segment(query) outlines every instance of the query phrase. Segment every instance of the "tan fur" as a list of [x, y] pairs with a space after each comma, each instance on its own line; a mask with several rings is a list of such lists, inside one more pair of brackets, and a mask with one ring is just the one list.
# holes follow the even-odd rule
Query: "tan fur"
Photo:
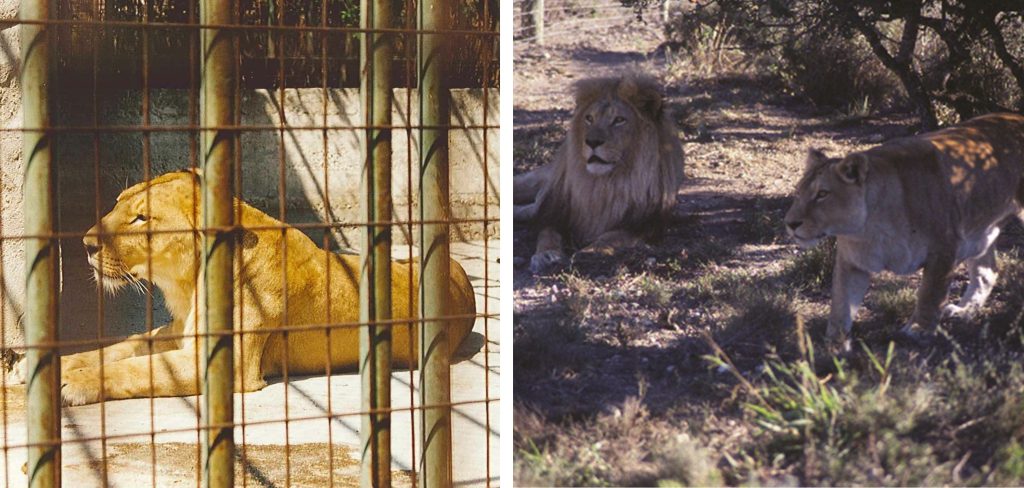
[[[197, 395], [198, 391], [198, 345], [192, 338], [159, 340], [162, 336], [191, 335], [206, 328], [197, 314], [196, 301], [204, 295], [201, 282], [200, 235], [196, 232], [198, 212], [198, 178], [189, 172], [167, 174], [123, 191], [114, 208], [84, 238], [97, 279], [112, 291], [129, 282], [149, 280], [162, 291], [173, 322], [152, 331], [152, 356], [144, 333], [103, 349], [104, 399], [149, 397], [151, 364], [153, 396]], [[290, 332], [286, 342], [282, 333], [257, 333], [264, 328], [359, 322], [359, 257], [325, 252], [299, 230], [289, 226], [286, 231], [262, 228], [281, 226], [279, 221], [236, 199], [241, 225], [255, 230], [245, 230], [236, 247], [234, 329], [251, 332], [235, 339], [236, 391], [252, 391], [265, 387], [265, 377], [280, 376], [286, 368], [290, 375], [319, 374], [357, 369], [359, 349], [357, 327], [334, 328], [328, 342], [324, 328]], [[101, 401], [99, 353], [95, 351], [62, 357], [62, 395], [66, 404], [75, 405]], [[395, 320], [417, 316], [418, 263], [406, 260], [392, 263], [392, 314]], [[453, 260], [450, 269], [450, 315], [471, 315], [475, 313], [474, 293], [465, 271]], [[393, 327], [393, 359], [399, 367], [415, 366], [417, 359], [416, 328], [406, 324]], [[451, 319], [450, 342], [453, 351], [472, 329], [474, 318]], [[149, 215], [146, 223], [136, 220], [137, 215]], [[153, 230], [147, 246], [146, 230]]]
[[[649, 78], [631, 74], [615, 78], [597, 78], [582, 81], [576, 85], [576, 107], [566, 139], [550, 163], [536, 170], [516, 177], [514, 182], [515, 218], [522, 221], [538, 220], [542, 228], [531, 267], [536, 269], [564, 258], [562, 236], [569, 237], [575, 246], [626, 246], [638, 241], [643, 229], [672, 208], [683, 177], [684, 156], [675, 125], [665, 111], [658, 84]], [[614, 164], [589, 164], [594, 157]], [[600, 141], [594, 148], [586, 141]]]
[[[845, 341], [868, 286], [870, 274], [884, 270], [907, 275], [924, 268], [914, 313], [901, 332], [913, 338], [933, 330], [942, 313], [967, 318], [982, 307], [996, 279], [994, 242], [1004, 221], [1014, 214], [1024, 220], [1024, 117], [1014, 114], [989, 114], [940, 131], [897, 140], [841, 159], [831, 159], [816, 151], [810, 152], [805, 174], [797, 187], [794, 202], [785, 219], [790, 233], [801, 245], [810, 246], [825, 236], [837, 236], [837, 258], [835, 264], [828, 335], [835, 342]], [[941, 309], [955, 266], [966, 262], [971, 279], [959, 303]]]

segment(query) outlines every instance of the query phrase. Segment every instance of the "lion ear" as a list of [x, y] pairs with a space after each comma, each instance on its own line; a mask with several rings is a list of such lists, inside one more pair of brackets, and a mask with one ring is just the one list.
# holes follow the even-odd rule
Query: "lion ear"
[[843, 181], [850, 184], [862, 184], [865, 180], [868, 169], [868, 158], [862, 154], [854, 154], [846, 157], [834, 166], [834, 170]]
[[663, 98], [656, 84], [652, 83], [645, 79], [642, 84], [635, 75], [627, 75], [622, 80], [618, 88], [617, 93], [620, 98], [627, 100], [639, 110], [641, 114], [650, 119], [656, 121], [660, 119], [662, 115], [663, 105]]

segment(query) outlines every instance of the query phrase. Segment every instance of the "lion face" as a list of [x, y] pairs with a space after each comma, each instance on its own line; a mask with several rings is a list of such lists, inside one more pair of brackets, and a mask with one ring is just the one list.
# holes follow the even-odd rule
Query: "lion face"
[[785, 218], [788, 234], [802, 247], [812, 247], [825, 237], [848, 234], [856, 234], [863, 231], [867, 217], [867, 211], [864, 180], [867, 172], [867, 158], [862, 154], [854, 154], [843, 159], [829, 158], [819, 151], [813, 150], [809, 153], [805, 173], [797, 186], [793, 203]]
[[[168, 283], [192, 277], [198, 261], [199, 246], [195, 226], [198, 211], [194, 203], [192, 185], [198, 184], [193, 174], [183, 172], [164, 175], [148, 182], [139, 183], [121, 193], [113, 209], [88, 231], [83, 241], [95, 279], [111, 293], [128, 284], [142, 287], [142, 280]], [[180, 257], [193, 256], [191, 260]]]
[[582, 156], [588, 173], [599, 176], [609, 174], [626, 160], [625, 150], [635, 139], [640, 120], [638, 114], [628, 103], [617, 97], [611, 96], [596, 101], [582, 110], [583, 134]]

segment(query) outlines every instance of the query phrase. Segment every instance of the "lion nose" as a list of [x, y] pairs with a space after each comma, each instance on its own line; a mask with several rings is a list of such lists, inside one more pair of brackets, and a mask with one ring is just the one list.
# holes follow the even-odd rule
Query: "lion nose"
[[801, 221], [788, 221], [787, 224], [786, 224], [791, 231], [794, 231], [801, 226], [803, 222]]
[[604, 141], [600, 139], [590, 138], [586, 138], [585, 141], [586, 144], [593, 149], [598, 147], [602, 145]]

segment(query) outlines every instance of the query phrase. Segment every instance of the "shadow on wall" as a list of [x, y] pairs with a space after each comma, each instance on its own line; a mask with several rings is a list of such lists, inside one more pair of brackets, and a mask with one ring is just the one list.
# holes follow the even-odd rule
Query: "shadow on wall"
[[[282, 100], [278, 90], [250, 90], [242, 93], [242, 124], [255, 127], [241, 137], [242, 199], [286, 223], [355, 223], [364, 221], [360, 211], [360, 191], [362, 130], [346, 128], [361, 123], [358, 89], [328, 89], [326, 101], [322, 89], [286, 89]], [[101, 133], [62, 133], [55, 144], [55, 160], [59, 166], [57, 189], [60, 229], [65, 232], [83, 233], [112, 208], [120, 191], [144, 179], [147, 164], [145, 136], [139, 131], [110, 131]], [[453, 129], [450, 134], [451, 196], [453, 218], [483, 218], [485, 204], [489, 218], [498, 216], [498, 90], [490, 89], [486, 105], [482, 99], [482, 90], [453, 90], [452, 123], [458, 126], [478, 126], [484, 124], [483, 105], [487, 107], [486, 124], [496, 126], [484, 138], [483, 129]], [[64, 288], [61, 298], [61, 339], [70, 340], [136, 333], [147, 329], [147, 298], [129, 289], [102, 297], [95, 287], [80, 238], [62, 239]], [[395, 128], [393, 135], [393, 195], [395, 220], [406, 222], [418, 212], [417, 130]], [[193, 133], [178, 131], [151, 131], [148, 140], [148, 164], [151, 176], [199, 165], [199, 145]], [[96, 119], [100, 125], [131, 126], [143, 124], [141, 91], [100, 94]], [[186, 90], [150, 90], [149, 99], [151, 126], [176, 126], [190, 123], [189, 96]], [[60, 125], [92, 125], [93, 99], [65, 92], [55, 113], [61, 114]], [[337, 251], [358, 251], [361, 229], [353, 224], [328, 233], [326, 245]], [[463, 241], [497, 236], [498, 225], [477, 222], [452, 226], [452, 240]], [[396, 90], [392, 124], [405, 127], [409, 119], [406, 89]], [[153, 327], [165, 324], [170, 320], [159, 292], [154, 287], [151, 317]], [[416, 238], [407, 225], [396, 227], [395, 244], [406, 244]], [[325, 242], [323, 229], [305, 231], [318, 245]], [[413, 123], [418, 119], [416, 95], [411, 93]]]

